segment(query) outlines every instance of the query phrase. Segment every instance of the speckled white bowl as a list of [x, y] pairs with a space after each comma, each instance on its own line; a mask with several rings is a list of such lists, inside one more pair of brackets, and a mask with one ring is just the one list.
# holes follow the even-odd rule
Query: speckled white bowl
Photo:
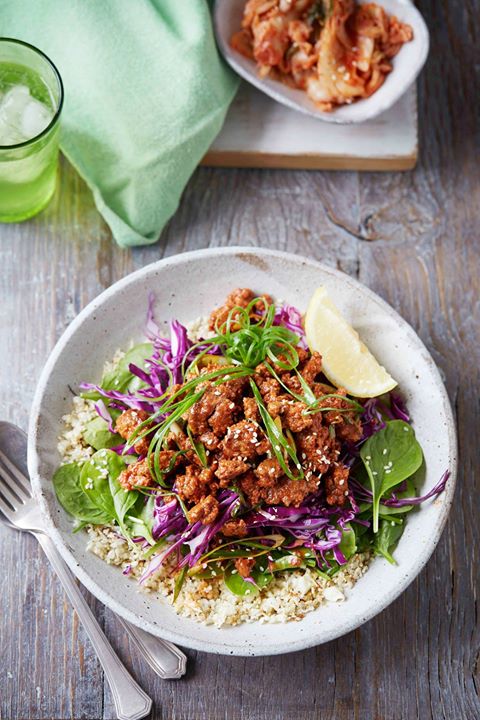
[[[241, 77], [278, 102], [294, 110], [311, 116], [328, 123], [349, 124], [361, 123], [376, 117], [394, 105], [413, 83], [425, 64], [429, 49], [429, 33], [424, 19], [411, 0], [374, 0], [390, 15], [394, 15], [413, 28], [414, 36], [412, 40], [404, 45], [392, 62], [393, 70], [387, 77], [384, 83], [371, 97], [357, 101], [349, 105], [343, 105], [330, 112], [321, 111], [308, 96], [305, 91], [290, 87], [269, 77], [261, 78], [255, 62], [245, 57], [230, 47], [230, 40], [233, 34], [241, 28], [241, 22], [246, 0], [216, 0], [214, 15], [214, 24], [216, 37], [219, 48], [226, 61]], [[371, 0], [357, 0], [361, 4]]]
[[[63, 557], [83, 584], [101, 601], [124, 618], [155, 634], [184, 646], [210, 652], [240, 655], [264, 655], [288, 652], [319, 644], [348, 633], [381, 611], [399, 595], [423, 568], [437, 544], [452, 501], [456, 472], [456, 435], [450, 405], [436, 365], [415, 332], [391, 307], [364, 286], [340, 272], [300, 256], [254, 248], [218, 248], [182, 254], [159, 261], [122, 279], [89, 304], [73, 321], [55, 347], [41, 375], [32, 408], [28, 451], [29, 471], [49, 531]], [[72, 521], [57, 502], [50, 479], [60, 460], [56, 447], [62, 417], [71, 407], [70, 387], [76, 389], [81, 381], [100, 379], [104, 361], [132, 339], [141, 339], [148, 293], [153, 290], [157, 296], [156, 314], [166, 321], [176, 316], [181, 322], [188, 322], [218, 306], [233, 287], [242, 286], [268, 293], [304, 309], [315, 287], [324, 283], [336, 303], [382, 363], [398, 381], [414, 420], [415, 429], [426, 456], [426, 473], [422, 491], [432, 488], [447, 467], [453, 472], [445, 493], [411, 514], [395, 554], [399, 565], [393, 566], [382, 559], [375, 559], [367, 573], [353, 588], [344, 603], [323, 606], [300, 621], [283, 624], [246, 624], [231, 628], [214, 629], [177, 616], [166, 601], [139, 592], [134, 581], [85, 550], [85, 533], [72, 534]]]

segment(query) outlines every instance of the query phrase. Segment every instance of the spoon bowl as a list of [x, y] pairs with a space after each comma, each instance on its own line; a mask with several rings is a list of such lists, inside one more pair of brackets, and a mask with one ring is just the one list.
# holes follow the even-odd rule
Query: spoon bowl
[[[214, 24], [216, 37], [219, 48], [227, 63], [245, 80], [275, 100], [292, 109], [329, 123], [350, 124], [365, 122], [381, 114], [394, 105], [413, 83], [424, 65], [428, 54], [429, 46], [429, 33], [423, 17], [410, 0], [376, 0], [376, 3], [384, 8], [388, 15], [394, 15], [402, 22], [409, 24], [413, 28], [414, 38], [409, 42], [405, 43], [393, 60], [393, 70], [386, 78], [382, 86], [368, 98], [359, 100], [349, 105], [343, 105], [330, 112], [319, 110], [304, 90], [289, 87], [279, 81], [267, 77], [261, 78], [254, 60], [248, 59], [230, 47], [230, 40], [233, 34], [240, 29], [246, 0], [216, 0], [214, 12]], [[366, 0], [359, 0], [359, 4], [364, 4]]]

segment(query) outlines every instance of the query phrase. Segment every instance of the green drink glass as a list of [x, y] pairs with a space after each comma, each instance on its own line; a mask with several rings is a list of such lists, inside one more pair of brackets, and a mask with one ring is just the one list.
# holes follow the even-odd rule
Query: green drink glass
[[54, 65], [45, 54], [33, 46], [20, 40], [0, 37], [0, 222], [17, 222], [30, 218], [45, 207], [55, 191], [58, 160], [59, 121], [64, 97], [62, 80]]

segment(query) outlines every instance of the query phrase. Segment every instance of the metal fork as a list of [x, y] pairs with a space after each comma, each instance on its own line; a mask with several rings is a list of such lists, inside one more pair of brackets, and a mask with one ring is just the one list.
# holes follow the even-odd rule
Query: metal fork
[[[20, 530], [29, 532], [36, 537], [55, 570], [95, 649], [110, 686], [119, 720], [139, 720], [149, 714], [153, 702], [131, 676], [123, 665], [108, 641], [75, 582], [71, 573], [51, 540], [46, 533], [42, 517], [37, 504], [32, 495], [30, 483], [27, 476], [25, 459], [26, 437], [25, 433], [10, 423], [0, 422], [0, 521], [3, 514], [9, 524]], [[160, 649], [170, 666], [170, 677], [178, 677], [185, 672], [185, 655], [172, 644], [158, 639], [122, 620], [125, 630], [131, 633], [136, 644], [153, 667], [158, 670], [159, 642]], [[159, 667], [164, 670], [165, 663]]]

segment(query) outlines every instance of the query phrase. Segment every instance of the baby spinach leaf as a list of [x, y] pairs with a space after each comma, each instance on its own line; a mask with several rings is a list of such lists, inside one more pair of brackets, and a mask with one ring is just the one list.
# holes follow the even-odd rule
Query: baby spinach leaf
[[233, 566], [225, 568], [224, 580], [226, 587], [234, 594], [240, 596], [254, 597], [259, 594], [260, 590], [270, 582], [273, 576], [269, 573], [264, 573], [256, 571], [252, 571], [252, 577], [255, 583], [247, 582], [236, 570]]
[[[411, 511], [414, 507], [414, 505], [407, 505], [399, 507], [391, 507], [387, 505], [380, 504], [379, 510], [380, 516], [402, 515]], [[387, 493], [382, 499], [384, 500], [391, 496], [392, 492], [395, 492], [395, 496], [400, 499], [416, 497], [417, 493], [413, 483], [410, 479], [406, 479], [406, 489], [400, 492], [393, 490]]]
[[113, 434], [109, 431], [107, 422], [102, 417], [98, 416], [93, 418], [86, 423], [83, 435], [85, 442], [97, 450], [114, 447], [123, 442], [122, 438], [118, 433]]
[[111, 495], [113, 499], [113, 503], [115, 511], [116, 518], [122, 530], [126, 531], [124, 520], [127, 513], [137, 500], [140, 494], [134, 490], [127, 490], [121, 486], [118, 480], [118, 476], [125, 466], [123, 463], [119, 472], [115, 475], [117, 468], [112, 468], [113, 472], [109, 474], [109, 486]]
[[103, 524], [107, 523], [111, 520], [111, 516], [98, 508], [84, 492], [80, 483], [81, 465], [77, 463], [69, 463], [59, 467], [53, 477], [53, 484], [58, 499], [63, 508], [71, 515], [83, 524]]
[[374, 533], [378, 533], [379, 508], [380, 500], [388, 490], [394, 487], [413, 474], [422, 465], [423, 457], [421, 448], [410, 425], [400, 420], [394, 420], [386, 423], [385, 427], [370, 437], [361, 448], [360, 455], [367, 471], [373, 496], [372, 508]]
[[135, 502], [125, 515], [124, 521], [128, 534], [132, 537], [140, 536], [145, 538], [152, 546], [156, 543], [152, 535], [153, 522], [154, 518], [153, 514], [155, 502], [155, 496], [152, 495], [147, 497], [140, 493], [132, 493], [138, 495]]
[[357, 551], [356, 535], [354, 530], [350, 524], [346, 522], [342, 535], [341, 541], [339, 545], [339, 550], [344, 556], [347, 560]]
[[390, 520], [381, 519], [379, 530], [375, 538], [374, 545], [375, 552], [382, 555], [392, 564], [397, 564], [390, 552], [390, 551], [397, 543], [404, 531], [404, 524], [403, 520], [399, 522], [393, 522]]
[[[129, 365], [133, 364], [143, 369], [145, 360], [151, 356], [153, 351], [153, 347], [151, 343], [142, 343], [131, 348], [113, 369], [106, 373], [103, 377], [100, 386], [105, 390], [114, 390], [120, 392], [124, 392], [129, 391], [134, 392], [144, 385], [142, 380], [130, 372]], [[86, 390], [81, 393], [82, 397], [89, 399], [97, 400], [103, 396], [95, 390]]]
[[188, 566], [184, 566], [177, 574], [175, 578], [174, 587], [173, 602], [175, 602], [179, 595], [182, 587], [185, 581], [188, 568]]
[[114, 500], [110, 486], [110, 478], [117, 479], [120, 473], [125, 467], [125, 462], [123, 458], [111, 450], [103, 449], [96, 452], [84, 465], [81, 471], [80, 478], [80, 484], [83, 491], [94, 505], [108, 515], [112, 519], [117, 519], [117, 514]]
[[292, 554], [287, 554], [277, 559], [270, 563], [269, 568], [270, 572], [281, 572], [286, 570], [297, 569], [301, 567], [305, 567], [305, 563], [296, 555]]
[[145, 360], [151, 356], [153, 351], [153, 347], [151, 343], [143, 343], [134, 346], [128, 351], [115, 368], [104, 376], [101, 383], [102, 388], [108, 390], [116, 390], [120, 392], [125, 392], [126, 390], [135, 391], [142, 385], [142, 381], [131, 373], [129, 369], [129, 364], [133, 364], [143, 369]]

